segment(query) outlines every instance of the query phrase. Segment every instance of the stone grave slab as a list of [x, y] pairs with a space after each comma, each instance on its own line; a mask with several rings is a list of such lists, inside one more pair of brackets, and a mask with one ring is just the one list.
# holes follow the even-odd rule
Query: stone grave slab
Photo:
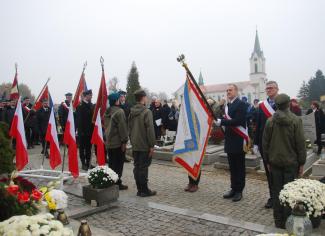
[[[247, 154], [245, 158], [245, 161], [246, 171], [256, 171], [260, 166], [260, 162], [261, 158], [251, 154]], [[227, 158], [227, 154], [223, 152], [224, 153], [219, 154], [219, 156], [218, 161], [215, 163], [214, 167], [216, 168], [223, 169], [229, 169], [228, 159]]]

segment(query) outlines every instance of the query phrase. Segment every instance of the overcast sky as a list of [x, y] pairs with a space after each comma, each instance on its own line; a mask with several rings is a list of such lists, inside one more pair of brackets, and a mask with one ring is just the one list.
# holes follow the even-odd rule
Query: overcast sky
[[295, 96], [303, 80], [311, 77], [317, 69], [325, 70], [325, 0], [272, 0], [267, 1], [259, 0], [218, 1], [214, 0], [82, 0], [8, 0], [0, 3], [0, 83], [12, 81], [14, 74], [14, 62], [19, 63], [19, 82], [28, 84], [36, 96], [48, 77], [52, 77], [49, 85], [50, 91], [56, 103], [61, 101], [65, 92], [75, 92], [84, 61], [88, 61], [86, 76], [88, 87], [93, 89], [96, 97], [101, 71], [99, 60], [100, 56], [104, 56], [105, 62], [106, 79], [117, 75], [120, 82], [120, 88], [125, 88], [127, 75], [133, 60], [135, 61], [140, 73], [140, 85], [156, 92], [164, 91], [171, 95], [184, 81], [184, 70], [175, 60], [180, 53], [185, 53], [189, 67], [197, 77], [201, 68], [206, 84], [221, 83], [248, 80], [249, 72], [249, 58], [253, 48], [256, 25], [258, 29], [262, 49], [266, 58], [266, 71], [269, 79], [278, 81], [282, 92]]

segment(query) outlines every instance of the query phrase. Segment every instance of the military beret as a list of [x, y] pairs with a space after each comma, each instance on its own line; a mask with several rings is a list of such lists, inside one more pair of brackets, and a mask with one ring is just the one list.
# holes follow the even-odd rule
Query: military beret
[[72, 93], [69, 92], [64, 95], [66, 96], [72, 96]]
[[114, 102], [118, 100], [120, 96], [120, 94], [118, 93], [111, 93], [108, 97], [108, 99], [110, 102]]
[[144, 90], [143, 89], [139, 89], [135, 91], [134, 94], [136, 96], [147, 96]]
[[286, 94], [280, 94], [276, 96], [275, 101], [276, 105], [280, 106], [282, 105], [289, 104], [290, 102], [290, 97]]
[[120, 95], [121, 96], [125, 96], [127, 93], [124, 91], [123, 90], [119, 90], [118, 92]]
[[23, 101], [29, 99], [31, 99], [27, 96], [26, 95], [23, 99]]
[[93, 94], [92, 93], [92, 90], [90, 89], [83, 92], [83, 94], [84, 96], [89, 95]]

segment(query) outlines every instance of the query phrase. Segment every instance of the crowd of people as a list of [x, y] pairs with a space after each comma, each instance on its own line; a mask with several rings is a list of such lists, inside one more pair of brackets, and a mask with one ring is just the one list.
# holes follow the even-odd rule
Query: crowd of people
[[[217, 102], [211, 99], [207, 99], [216, 118], [213, 125], [224, 128], [224, 148], [228, 158], [230, 173], [230, 189], [222, 196], [235, 202], [242, 200], [245, 184], [245, 156], [251, 145], [254, 153], [261, 155], [264, 164], [269, 190], [269, 198], [264, 208], [273, 208], [276, 227], [284, 228], [287, 215], [280, 203], [278, 196], [284, 185], [301, 175], [306, 158], [305, 140], [301, 118], [302, 111], [297, 100], [291, 99], [285, 94], [278, 94], [278, 84], [274, 81], [267, 81], [266, 86], [267, 99], [263, 102], [256, 99], [250, 105], [245, 97], [240, 98], [236, 84], [229, 84], [226, 91], [227, 99]], [[111, 93], [108, 97], [109, 106], [105, 113], [103, 121], [103, 130], [108, 164], [119, 176], [118, 185], [120, 190], [128, 189], [127, 185], [122, 184], [123, 167], [126, 159], [126, 145], [130, 141], [132, 148], [134, 164], [134, 178], [138, 190], [137, 195], [141, 197], [153, 196], [157, 193], [148, 187], [148, 172], [156, 141], [160, 139], [166, 130], [177, 131], [177, 125], [179, 117], [179, 107], [173, 100], [170, 107], [165, 99], [162, 104], [158, 98], [153, 97], [150, 106], [145, 90], [137, 90], [134, 94], [136, 104], [130, 107], [126, 100], [126, 93], [122, 91]], [[74, 113], [79, 149], [79, 155], [83, 170], [91, 169], [91, 157], [92, 149], [91, 138], [94, 127], [93, 121], [94, 105], [92, 101], [92, 90], [83, 91], [81, 102]], [[43, 99], [41, 107], [35, 111], [28, 97], [23, 97], [22, 104], [28, 148], [33, 148], [36, 144], [42, 143], [42, 153], [48, 157], [47, 145], [45, 137], [48, 122], [50, 115], [50, 101]], [[322, 150], [321, 135], [324, 131], [325, 115], [317, 102], [312, 102], [311, 107], [306, 114], [314, 113], [317, 132], [317, 137], [315, 142], [318, 146], [318, 155]], [[11, 101], [0, 101], [0, 121], [6, 122], [10, 126], [14, 115], [17, 101], [12, 99]], [[64, 132], [69, 110], [72, 103], [72, 93], [65, 93], [66, 100], [60, 104], [58, 111], [58, 122]], [[201, 173], [196, 180], [189, 176], [189, 184], [184, 190], [190, 192], [196, 192], [200, 181]]]

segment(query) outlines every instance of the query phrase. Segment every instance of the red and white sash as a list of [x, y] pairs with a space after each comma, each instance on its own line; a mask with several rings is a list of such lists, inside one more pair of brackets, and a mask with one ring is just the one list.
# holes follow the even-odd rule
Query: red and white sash
[[267, 118], [272, 117], [275, 112], [275, 111], [271, 106], [267, 100], [260, 102], [259, 106], [260, 106], [261, 109]]
[[31, 109], [26, 105], [23, 105], [23, 109], [28, 113], [29, 113]]
[[62, 106], [66, 109], [69, 110], [69, 106], [65, 103], [67, 102], [62, 102]]
[[[245, 129], [243, 126], [235, 126], [237, 127], [231, 126], [230, 128], [237, 134], [243, 138], [244, 140], [243, 150], [245, 151], [247, 150], [247, 146], [249, 143], [249, 138], [247, 126]], [[231, 120], [232, 118], [229, 116], [228, 111], [228, 107], [226, 104], [225, 109], [225, 117], [227, 120]]]

